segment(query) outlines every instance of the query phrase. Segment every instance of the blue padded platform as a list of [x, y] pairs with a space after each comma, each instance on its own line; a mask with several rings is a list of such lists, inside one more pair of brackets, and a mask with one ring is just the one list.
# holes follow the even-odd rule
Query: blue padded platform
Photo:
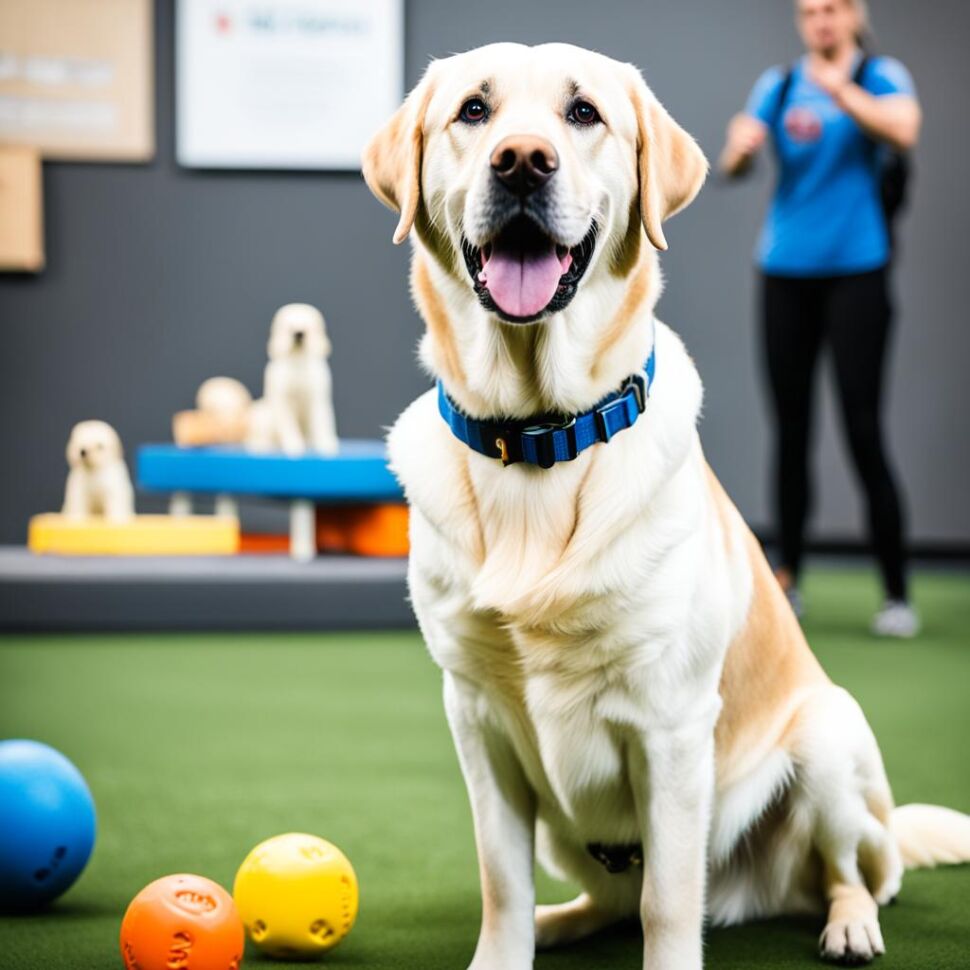
[[170, 444], [140, 446], [137, 452], [137, 482], [142, 489], [161, 492], [219, 493], [327, 501], [403, 501], [403, 491], [387, 466], [386, 449], [382, 441], [341, 439], [338, 456], [327, 456], [311, 453], [295, 458], [278, 453], [254, 454], [235, 446], [183, 448]]

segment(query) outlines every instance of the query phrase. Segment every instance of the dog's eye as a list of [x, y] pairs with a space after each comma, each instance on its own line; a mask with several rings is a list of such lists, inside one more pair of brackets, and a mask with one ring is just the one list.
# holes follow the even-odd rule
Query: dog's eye
[[459, 120], [467, 124], [479, 124], [486, 120], [488, 116], [488, 108], [482, 99], [475, 97], [467, 100], [462, 106], [459, 113]]
[[590, 126], [600, 121], [600, 117], [595, 107], [587, 101], [580, 100], [573, 103], [566, 116], [568, 121], [579, 126]]

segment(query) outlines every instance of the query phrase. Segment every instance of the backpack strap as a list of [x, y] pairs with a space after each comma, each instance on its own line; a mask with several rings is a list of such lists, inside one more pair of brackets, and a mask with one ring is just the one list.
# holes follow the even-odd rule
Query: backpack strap
[[775, 108], [772, 118], [771, 127], [776, 127], [780, 122], [783, 116], [785, 107], [789, 97], [792, 88], [794, 77], [794, 66], [790, 66], [787, 70], [778, 89]]
[[867, 70], [872, 58], [864, 52], [853, 74], [852, 82], [858, 86], [865, 88], [864, 79]]

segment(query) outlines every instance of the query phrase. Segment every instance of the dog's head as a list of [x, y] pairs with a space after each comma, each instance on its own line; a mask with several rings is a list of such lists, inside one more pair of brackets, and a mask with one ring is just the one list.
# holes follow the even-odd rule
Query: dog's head
[[233, 417], [244, 414], [252, 403], [252, 398], [247, 388], [238, 380], [227, 377], [214, 377], [202, 382], [195, 397], [198, 410], [218, 416]]
[[296, 303], [283, 306], [275, 314], [272, 321], [268, 349], [269, 359], [275, 360], [291, 357], [305, 357], [315, 359], [323, 359], [330, 355], [331, 346], [327, 334], [324, 318], [319, 310], [309, 304]]
[[570, 45], [552, 44], [532, 48], [515, 44], [496, 44], [434, 62], [400, 109], [364, 150], [363, 171], [368, 185], [380, 200], [401, 214], [393, 240], [401, 243], [415, 226], [423, 244], [448, 271], [461, 277], [469, 296], [506, 322], [529, 323], [565, 309], [596, 274], [629, 272], [639, 259], [642, 231], [655, 249], [667, 249], [661, 223], [695, 198], [708, 167], [700, 148], [660, 105], [634, 67]]
[[123, 451], [121, 440], [115, 430], [105, 422], [97, 420], [87, 420], [75, 425], [70, 435], [66, 451], [67, 460], [70, 468], [84, 468], [92, 470], [106, 466], [122, 459]]

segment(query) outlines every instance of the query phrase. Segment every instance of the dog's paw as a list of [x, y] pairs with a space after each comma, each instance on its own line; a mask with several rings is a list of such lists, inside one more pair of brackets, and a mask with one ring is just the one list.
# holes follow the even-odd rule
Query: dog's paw
[[819, 941], [820, 956], [825, 960], [845, 966], [857, 966], [869, 963], [874, 957], [885, 953], [885, 947], [877, 918], [830, 922], [824, 929]]
[[467, 970], [532, 970], [533, 964], [531, 948], [492, 946], [484, 946], [480, 943], [473, 959]]
[[318, 453], [327, 456], [332, 456], [339, 453], [339, 444], [337, 440], [332, 438], [317, 438], [313, 444], [313, 449]]
[[619, 920], [620, 916], [596, 905], [587, 895], [584, 894], [570, 902], [556, 905], [540, 905], [535, 908], [535, 917], [536, 949], [547, 949], [571, 943], [597, 932]]
[[575, 937], [576, 906], [575, 902], [557, 905], [540, 905], [535, 908], [536, 948], [540, 950], [552, 948], [572, 941]]

